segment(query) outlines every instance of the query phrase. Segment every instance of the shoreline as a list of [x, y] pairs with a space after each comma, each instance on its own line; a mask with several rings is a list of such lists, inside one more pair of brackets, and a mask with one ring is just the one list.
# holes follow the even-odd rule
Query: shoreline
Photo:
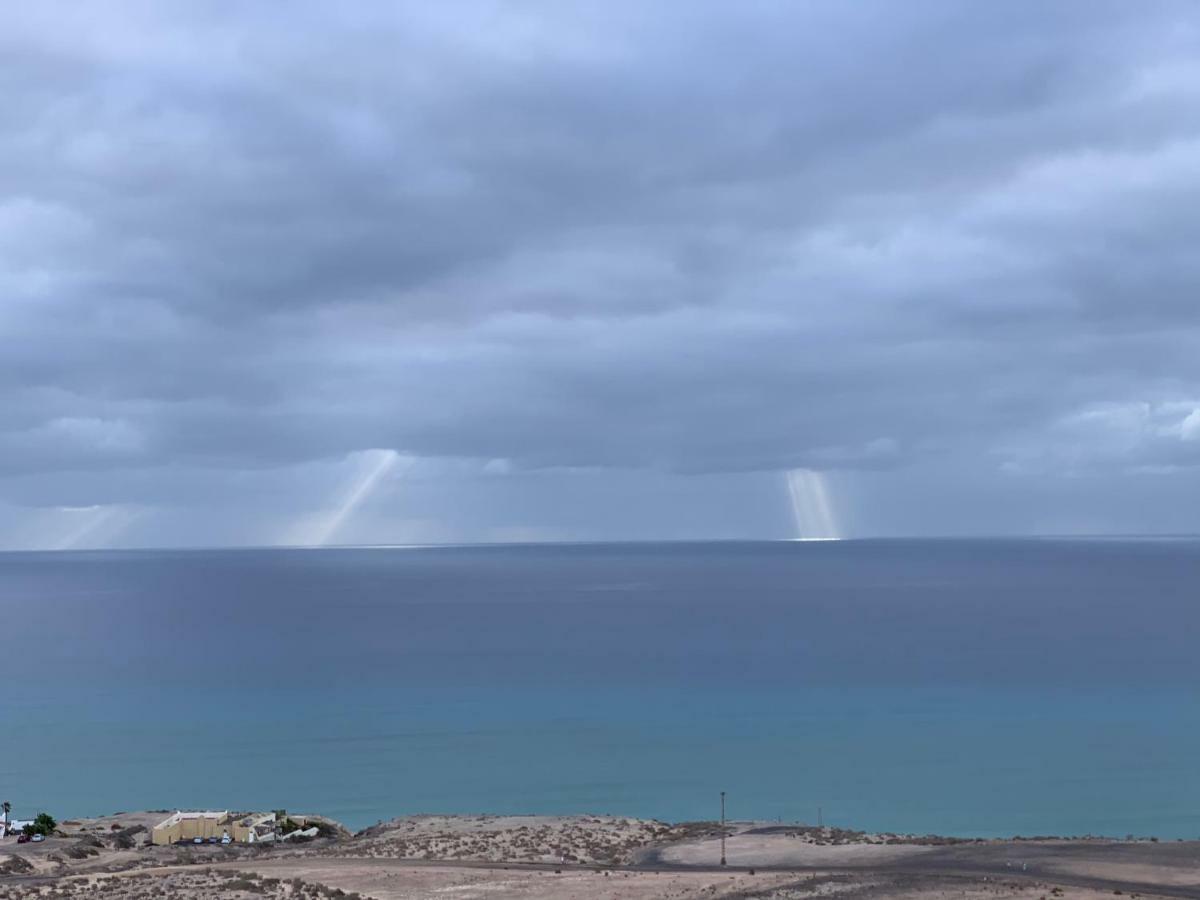
[[[818, 825], [799, 820], [783, 821], [778, 819], [732, 818], [726, 821], [727, 828], [766, 834], [773, 832], [824, 833], [828, 842], [836, 844], [859, 843], [869, 844], [942, 845], [1000, 843], [1048, 843], [1052, 842], [1142, 844], [1200, 841], [1200, 819], [1196, 823], [1197, 837], [1172, 837], [1154, 834], [1050, 833], [979, 834], [861, 829], [830, 824]], [[671, 828], [695, 829], [704, 826], [716, 829], [721, 824], [715, 819], [689, 819], [675, 820], [644, 815], [584, 812], [578, 813], [534, 812], [420, 812], [409, 812], [363, 826], [357, 829], [330, 815], [309, 812], [298, 814], [332, 823], [349, 835], [357, 837], [398, 822], [427, 820], [466, 821], [500, 821], [603, 820], [656, 823]], [[178, 811], [196, 811], [218, 807], [166, 807], [136, 811], [120, 811], [96, 815], [74, 816], [59, 821], [69, 835], [101, 824], [133, 819], [143, 824], [157, 817], [165, 819]], [[242, 808], [223, 806], [219, 808], [236, 811]], [[248, 808], [241, 813], [249, 814]]]

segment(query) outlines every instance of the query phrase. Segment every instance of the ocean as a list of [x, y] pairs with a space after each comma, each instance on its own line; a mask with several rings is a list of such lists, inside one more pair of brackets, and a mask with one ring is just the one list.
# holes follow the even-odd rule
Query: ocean
[[19, 817], [46, 810], [60, 818], [146, 808], [280, 808], [323, 812], [357, 828], [397, 815], [426, 812], [607, 813], [678, 820], [715, 818], [725, 790], [730, 818], [816, 822], [873, 830], [988, 836], [1023, 834], [1200, 836], [1200, 542], [1192, 540], [912, 540], [36, 553], [0, 553], [0, 791]]

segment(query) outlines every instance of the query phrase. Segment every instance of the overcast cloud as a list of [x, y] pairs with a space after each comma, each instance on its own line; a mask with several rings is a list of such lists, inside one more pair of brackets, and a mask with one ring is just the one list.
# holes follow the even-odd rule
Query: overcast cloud
[[793, 518], [785, 472], [818, 472], [841, 535], [1198, 531], [1200, 522], [1200, 10], [1193, 3], [727, 2], [573, 4], [549, 3], [11, 3], [0, 15], [0, 546], [61, 547], [264, 543], [799, 536], [810, 526]]

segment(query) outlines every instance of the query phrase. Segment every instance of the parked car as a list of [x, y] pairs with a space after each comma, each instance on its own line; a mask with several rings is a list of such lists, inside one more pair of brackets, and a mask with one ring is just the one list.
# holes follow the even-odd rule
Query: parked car
[[17, 838], [17, 844], [26, 843], [31, 842], [31, 836], [27, 834], [20, 834]]
[[38, 833], [34, 833], [31, 838], [32, 842], [40, 842], [45, 840], [45, 835]]
[[202, 844], [203, 842], [203, 838], [199, 837], [197, 837], [193, 839], [193, 843], [196, 844]]

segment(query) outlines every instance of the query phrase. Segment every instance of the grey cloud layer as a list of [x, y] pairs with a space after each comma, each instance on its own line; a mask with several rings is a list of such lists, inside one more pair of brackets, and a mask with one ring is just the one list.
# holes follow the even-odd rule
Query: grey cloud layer
[[509, 460], [514, 468], [627, 466], [687, 472], [895, 468], [945, 457], [983, 472], [1170, 471], [1200, 465], [1200, 326], [1195, 301], [1200, 184], [1200, 12], [1186, 3], [945, 4], [433, 4], [288, 7], [131, 4], [10, 9], [0, 32], [0, 90], [7, 99], [0, 145], [0, 390], [0, 474], [18, 479], [66, 471], [152, 470], [170, 464], [235, 471], [293, 465], [379, 446], [419, 456]]

